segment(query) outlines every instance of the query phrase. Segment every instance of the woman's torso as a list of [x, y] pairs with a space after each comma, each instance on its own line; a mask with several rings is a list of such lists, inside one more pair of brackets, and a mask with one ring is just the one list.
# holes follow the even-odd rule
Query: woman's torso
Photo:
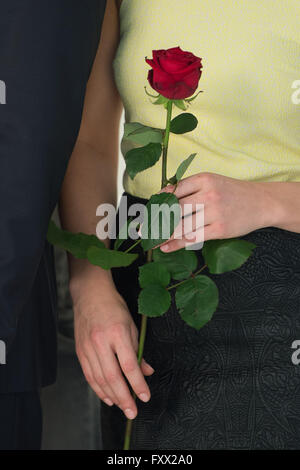
[[[114, 67], [116, 82], [124, 103], [126, 122], [138, 121], [150, 126], [163, 128], [165, 124], [165, 113], [162, 107], [152, 105], [144, 90], [145, 84], [150, 92], [147, 80], [148, 66], [145, 61], [145, 56], [151, 57], [153, 49], [165, 49], [178, 46], [203, 58], [203, 73], [199, 88], [204, 91], [193, 103], [190, 110], [199, 120], [199, 127], [191, 133], [182, 136], [172, 135], [169, 149], [168, 168], [169, 177], [173, 175], [182, 159], [194, 152], [198, 154], [185, 176], [206, 171], [240, 179], [272, 181], [300, 181], [300, 106], [293, 102], [293, 84], [300, 79], [300, 0], [215, 0], [123, 0], [120, 9], [121, 40], [114, 62]], [[134, 195], [147, 198], [160, 188], [161, 162], [132, 179], [124, 172], [124, 189]]]

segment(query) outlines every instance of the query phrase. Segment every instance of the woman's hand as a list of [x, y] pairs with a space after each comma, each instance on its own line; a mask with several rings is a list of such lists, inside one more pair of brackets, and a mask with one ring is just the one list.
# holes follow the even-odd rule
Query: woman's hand
[[85, 376], [88, 382], [97, 395], [107, 404], [111, 406], [115, 404], [123, 410], [127, 418], [134, 419], [137, 414], [137, 408], [124, 377], [123, 372], [136, 395], [146, 403], [150, 398], [150, 391], [144, 377], [150, 375], [154, 372], [153, 368], [143, 360], [140, 366], [137, 361], [138, 339], [138, 333], [137, 329], [124, 300], [110, 282], [106, 286], [104, 282], [90, 282], [86, 279], [84, 288], [80, 292], [73, 287], [74, 312], [75, 316], [75, 329], [76, 351]]
[[[184, 215], [184, 204], [192, 204], [192, 215], [183, 217], [180, 224], [175, 230], [170, 240], [161, 245], [161, 250], [165, 252], [175, 251], [186, 246], [195, 240], [202, 241], [213, 239], [223, 239], [241, 236], [259, 228], [270, 226], [279, 218], [278, 213], [280, 206], [272, 195], [272, 183], [251, 182], [239, 180], [212, 173], [202, 173], [184, 179], [178, 183], [175, 193], [179, 200]], [[196, 216], [196, 204], [204, 204], [204, 239], [200, 240], [199, 235], [201, 228]], [[175, 187], [170, 185], [165, 188], [160, 192], [173, 192]], [[184, 225], [189, 220], [188, 226], [192, 228], [184, 231]], [[184, 235], [180, 238], [176, 238], [180, 232]]]

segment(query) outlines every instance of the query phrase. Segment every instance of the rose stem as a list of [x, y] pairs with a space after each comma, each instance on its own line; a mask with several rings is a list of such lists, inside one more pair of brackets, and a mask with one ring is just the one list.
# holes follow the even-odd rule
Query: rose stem
[[[171, 120], [172, 114], [173, 101], [169, 100], [167, 104], [167, 113], [166, 128], [164, 136], [163, 145], [162, 165], [161, 188], [164, 188], [168, 184], [167, 173], [167, 161], [168, 147], [170, 135]], [[140, 364], [142, 359], [144, 348], [146, 334], [147, 324], [147, 315], [142, 315], [141, 327], [139, 340], [138, 353], [138, 363]], [[130, 450], [130, 445], [131, 437], [133, 420], [127, 419], [125, 434], [124, 445], [123, 450]], [[148, 250], [147, 255], [147, 263], [152, 262], [152, 250]], [[136, 402], [136, 395], [137, 394], [133, 393], [133, 398]]]
[[196, 272], [191, 274], [188, 278], [181, 281], [168, 287], [167, 290], [170, 290], [176, 288], [185, 283], [192, 278], [196, 276], [202, 272], [203, 270], [207, 268], [207, 265], [204, 265], [203, 267]]
[[[140, 365], [142, 360], [143, 354], [145, 341], [147, 325], [147, 318], [149, 318], [145, 315], [142, 315], [140, 334], [139, 341], [137, 358], [139, 363]], [[124, 444], [123, 450], [129, 450], [130, 448], [130, 443], [132, 431], [132, 428], [133, 420], [129, 419], [127, 419], [125, 435]], [[147, 263], [151, 262], [152, 260], [152, 250], [147, 251]], [[136, 395], [133, 391], [132, 397], [133, 396], [134, 401], [136, 401]]]
[[163, 145], [162, 166], [162, 173], [161, 188], [163, 188], [168, 184], [167, 173], [167, 157], [169, 141], [172, 113], [173, 101], [169, 100], [167, 104], [167, 113], [166, 128], [164, 136]]
[[137, 245], [141, 243], [142, 239], [138, 239], [136, 242], [123, 252], [126, 253], [128, 253], [134, 249]]

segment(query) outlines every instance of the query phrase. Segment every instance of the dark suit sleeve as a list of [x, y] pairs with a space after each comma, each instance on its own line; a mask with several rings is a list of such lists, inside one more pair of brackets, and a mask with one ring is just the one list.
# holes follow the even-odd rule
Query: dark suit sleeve
[[14, 339], [18, 319], [29, 296], [43, 251], [49, 219], [58, 200], [63, 177], [78, 133], [86, 85], [98, 45], [105, 4], [103, 0], [0, 0], [0, 80], [6, 84], [6, 104], [0, 104], [0, 315], [0, 338], [9, 345]]

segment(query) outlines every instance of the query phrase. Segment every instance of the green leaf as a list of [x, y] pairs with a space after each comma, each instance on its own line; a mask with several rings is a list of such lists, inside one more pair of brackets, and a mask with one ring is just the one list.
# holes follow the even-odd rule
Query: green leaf
[[180, 164], [178, 168], [176, 173], [176, 177], [177, 181], [180, 181], [191, 164], [194, 159], [196, 155], [196, 153], [192, 154]]
[[129, 140], [128, 137], [137, 130], [142, 128], [143, 126], [143, 124], [136, 122], [129, 122], [124, 124], [124, 130], [123, 137], [124, 139]]
[[163, 139], [163, 131], [155, 128], [149, 127], [139, 123], [125, 123], [124, 128], [124, 134], [123, 139], [131, 141], [140, 145], [146, 146], [150, 143], [162, 143]]
[[[167, 193], [163, 192], [163, 193], [153, 195], [149, 200], [146, 205], [145, 215], [147, 218], [142, 225], [141, 231], [142, 245], [143, 249], [146, 251], [168, 240], [173, 233], [181, 218], [181, 209], [177, 197], [172, 193]], [[170, 208], [174, 209], [171, 212]]]
[[140, 223], [136, 221], [136, 223], [133, 222], [133, 217], [130, 217], [127, 221], [121, 228], [116, 239], [114, 243], [114, 250], [118, 250], [125, 240], [128, 239], [128, 230], [131, 223], [132, 223], [134, 227], [136, 224], [136, 228], [137, 226], [141, 224]]
[[211, 273], [216, 274], [220, 274], [234, 270], [243, 265], [248, 259], [256, 246], [252, 243], [244, 240], [236, 239], [227, 239], [225, 240], [210, 240], [205, 242], [202, 251], [205, 261]]
[[176, 176], [176, 175], [168, 179], [168, 183], [172, 185], [178, 184], [176, 183], [178, 182]]
[[150, 143], [143, 147], [132, 149], [127, 152], [125, 156], [126, 165], [126, 169], [129, 175], [132, 179], [139, 173], [155, 165], [160, 158], [162, 152], [162, 148], [161, 144], [157, 143]]
[[105, 244], [94, 235], [90, 235], [82, 233], [74, 233], [64, 230], [60, 228], [51, 220], [49, 224], [48, 230], [47, 237], [48, 242], [65, 250], [71, 253], [75, 257], [79, 259], [83, 259], [87, 258], [87, 251], [92, 245], [101, 249], [106, 249]]
[[208, 277], [203, 275], [199, 275], [187, 281], [177, 288], [175, 296], [176, 305], [179, 310], [180, 315], [185, 322], [192, 327], [198, 330], [204, 326], [212, 317], [218, 306], [219, 296], [218, 289], [214, 282]]
[[151, 262], [139, 267], [139, 283], [142, 288], [144, 288], [149, 285], [154, 284], [158, 284], [163, 287], [167, 287], [170, 282], [170, 274], [166, 266], [159, 262]]
[[186, 98], [185, 101], [185, 102], [190, 103], [196, 99], [200, 93], [203, 93], [203, 90], [200, 90], [197, 94], [190, 98]]
[[156, 99], [157, 100], [153, 102], [153, 104], [158, 105], [164, 105], [165, 109], [166, 108], [168, 103], [170, 100], [167, 98], [161, 95]]
[[174, 118], [171, 122], [171, 126], [170, 131], [175, 134], [182, 134], [187, 133], [192, 131], [196, 128], [198, 124], [198, 120], [197, 119], [193, 114], [189, 113], [182, 113]]
[[172, 278], [176, 280], [182, 280], [187, 278], [196, 270], [198, 262], [197, 256], [195, 252], [191, 250], [182, 249], [174, 252], [169, 253], [165, 253], [160, 250], [160, 248], [158, 248], [153, 251], [153, 258], [155, 262], [160, 262], [164, 264], [170, 273]]
[[99, 248], [95, 246], [91, 246], [87, 251], [87, 258], [91, 264], [102, 267], [102, 268], [107, 270], [116, 267], [126, 267], [132, 264], [138, 256], [137, 254], [127, 253], [122, 252], [114, 250], [104, 249]]
[[114, 250], [118, 250], [126, 239], [128, 238], [128, 228], [132, 218], [130, 218], [121, 228], [116, 239], [114, 243]]
[[175, 175], [167, 181], [171, 184], [175, 184], [181, 180], [185, 173], [197, 154], [195, 153], [193, 154], [192, 154], [180, 164]]
[[120, 252], [106, 248], [105, 244], [94, 235], [89, 235], [82, 233], [74, 234], [65, 230], [63, 230], [56, 226], [54, 222], [50, 221], [47, 237], [47, 240], [51, 243], [71, 253], [75, 257], [79, 259], [88, 259], [93, 264], [101, 267], [105, 269], [109, 269], [113, 267], [129, 266], [139, 255]]
[[187, 107], [184, 100], [173, 100], [174, 105], [178, 108], [184, 111], [186, 111]]
[[138, 303], [139, 313], [145, 315], [149, 317], [157, 317], [162, 316], [166, 312], [167, 312], [171, 304], [171, 297], [169, 291], [165, 288], [160, 285], [156, 284], [151, 284], [141, 290], [138, 299]]
[[145, 86], [144, 85], [144, 90], [147, 95], [147, 96], [157, 99], [160, 95], [161, 94], [155, 95], [154, 95], [150, 93], [147, 91], [147, 87]]

